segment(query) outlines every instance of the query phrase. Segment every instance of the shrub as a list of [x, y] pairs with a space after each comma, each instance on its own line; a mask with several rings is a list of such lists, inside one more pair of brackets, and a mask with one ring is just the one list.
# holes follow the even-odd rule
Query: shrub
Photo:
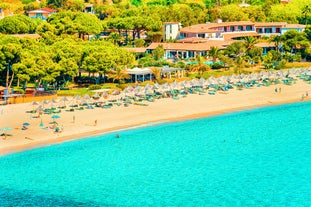
[[19, 94], [25, 94], [25, 91], [23, 89], [19, 88], [14, 88], [14, 93]]
[[87, 88], [90, 90], [97, 90], [102, 88], [101, 85], [91, 85]]

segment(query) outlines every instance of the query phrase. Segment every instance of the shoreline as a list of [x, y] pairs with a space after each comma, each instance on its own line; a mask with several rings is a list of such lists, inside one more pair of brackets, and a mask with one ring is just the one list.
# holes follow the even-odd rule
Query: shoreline
[[[223, 114], [259, 108], [300, 102], [300, 98], [301, 94], [311, 90], [311, 85], [301, 81], [297, 81], [297, 83], [290, 86], [280, 84], [276, 87], [282, 87], [282, 94], [275, 94], [274, 89], [275, 85], [266, 87], [246, 89], [241, 91], [232, 88], [227, 94], [207, 95], [199, 95], [195, 94], [178, 100], [167, 99], [157, 100], [148, 106], [140, 106], [118, 107], [113, 105], [114, 109], [88, 109], [88, 111], [75, 113], [67, 112], [61, 112], [60, 116], [64, 116], [60, 122], [64, 125], [64, 132], [56, 135], [48, 131], [43, 130], [38, 127], [34, 127], [29, 131], [23, 131], [16, 127], [28, 119], [32, 122], [31, 126], [37, 124], [39, 120], [29, 119], [29, 115], [25, 113], [21, 115], [20, 121], [15, 116], [21, 111], [29, 109], [29, 105], [25, 104], [17, 106], [10, 105], [8, 111], [8, 123], [15, 129], [9, 132], [14, 135], [5, 140], [1, 139], [0, 144], [0, 157], [3, 156], [33, 149], [62, 143], [75, 140], [136, 128], [152, 126], [152, 123], [159, 124], [183, 121], [202, 118], [215, 116]], [[72, 116], [83, 117], [74, 123], [71, 122]], [[99, 120], [99, 124], [92, 125], [93, 119]], [[48, 122], [51, 117], [44, 117], [44, 122]], [[1, 125], [3, 124], [4, 117], [0, 115]], [[309, 101], [310, 97], [305, 97], [304, 101]], [[105, 113], [107, 117], [102, 117]], [[20, 108], [19, 112], [16, 108]], [[101, 113], [95, 113], [101, 111]], [[109, 120], [105, 119], [109, 117]]]

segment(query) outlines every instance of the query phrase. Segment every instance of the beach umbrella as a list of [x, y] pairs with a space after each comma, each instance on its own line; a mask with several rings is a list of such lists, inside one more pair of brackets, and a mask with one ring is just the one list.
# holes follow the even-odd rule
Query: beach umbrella
[[99, 99], [100, 97], [99, 93], [97, 92], [91, 97], [94, 99]]
[[53, 97], [49, 102], [49, 103], [52, 109], [54, 106], [54, 104], [58, 103], [57, 102]]
[[55, 121], [55, 119], [59, 119], [61, 117], [58, 115], [54, 115], [51, 117], [53, 120], [54, 123]]
[[115, 95], [119, 95], [121, 93], [117, 90], [115, 90], [110, 94]]
[[2, 129], [3, 132], [6, 132], [13, 129], [10, 127], [5, 127], [3, 128]]
[[25, 123], [24, 121], [23, 126], [27, 126], [26, 127], [30, 125], [30, 123], [26, 122]]
[[33, 108], [34, 111], [35, 106], [39, 105], [39, 103], [35, 101], [32, 101], [30, 104]]
[[41, 120], [39, 126], [42, 127], [44, 126], [42, 119]]
[[69, 100], [65, 95], [62, 99], [61, 97], [61, 101], [65, 102], [64, 103], [64, 107], [65, 106], [67, 101], [69, 101]]
[[3, 132], [4, 138], [5, 140], [7, 136], [6, 132], [13, 129], [10, 127], [5, 127], [0, 130]]

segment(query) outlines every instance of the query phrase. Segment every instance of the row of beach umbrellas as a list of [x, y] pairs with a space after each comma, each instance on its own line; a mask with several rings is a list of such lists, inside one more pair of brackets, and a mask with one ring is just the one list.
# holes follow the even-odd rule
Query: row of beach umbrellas
[[94, 95], [92, 97], [87, 94], [83, 96], [76, 95], [76, 96], [72, 98], [64, 97], [58, 100], [52, 99], [49, 101], [45, 100], [38, 102], [32, 102], [31, 105], [38, 110], [44, 110], [45, 107], [66, 106], [69, 104], [69, 106], [73, 106], [77, 104], [91, 104], [95, 102], [104, 102], [105, 99], [111, 100], [115, 99], [119, 99], [126, 96], [130, 97], [147, 95], [151, 95], [156, 92], [161, 93], [177, 90], [179, 91], [197, 87], [202, 88], [206, 88], [213, 87], [216, 85], [224, 85], [231, 84], [257, 82], [259, 83], [268, 80], [275, 80], [294, 79], [302, 75], [311, 76], [311, 67], [306, 69], [294, 69], [274, 71], [262, 71], [259, 73], [242, 74], [236, 75], [236, 74], [229, 76], [222, 76], [217, 78], [213, 76], [207, 79], [202, 78], [198, 79], [187, 80], [179, 82], [175, 81], [172, 83], [168, 83], [160, 84], [156, 83], [153, 85], [148, 84], [145, 86], [129, 86], [122, 91], [114, 90], [110, 94], [105, 90], [96, 90]]

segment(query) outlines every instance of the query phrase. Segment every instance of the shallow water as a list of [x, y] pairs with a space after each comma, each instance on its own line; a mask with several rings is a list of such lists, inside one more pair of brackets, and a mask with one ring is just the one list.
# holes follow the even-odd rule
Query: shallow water
[[311, 103], [297, 103], [282, 106], [257, 109], [208, 118], [172, 123], [118, 132], [120, 138], [116, 140], [114, 133], [42, 148], [9, 155], [0, 158], [0, 206], [214, 206], [296, 206], [311, 206], [311, 149]]

